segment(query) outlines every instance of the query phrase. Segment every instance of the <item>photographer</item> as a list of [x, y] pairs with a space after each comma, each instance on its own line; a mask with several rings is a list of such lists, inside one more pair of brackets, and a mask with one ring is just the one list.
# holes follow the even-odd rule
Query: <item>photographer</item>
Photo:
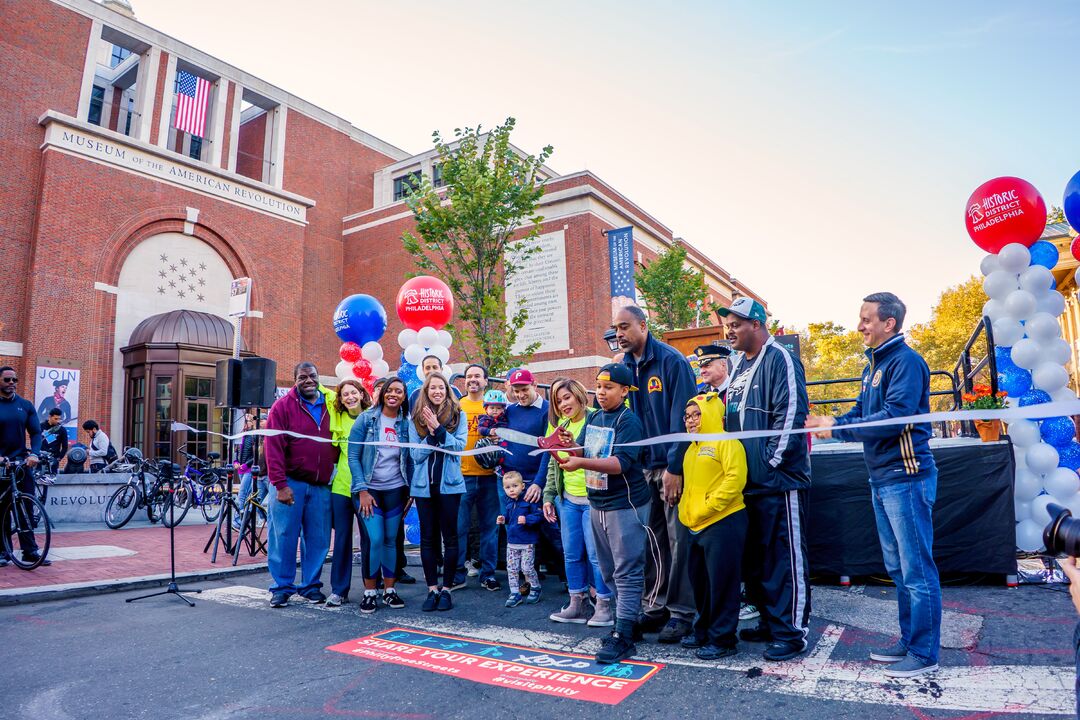
[[[1070, 581], [1069, 590], [1074, 607], [1080, 614], [1080, 569], [1077, 565], [1077, 558], [1069, 556], [1063, 559], [1059, 559], [1058, 563], [1064, 573]], [[1077, 716], [1080, 717], [1080, 622], [1078, 622], [1073, 634], [1073, 643], [1075, 651], [1075, 659], [1077, 671], [1077, 678], [1075, 688], [1077, 700]]]

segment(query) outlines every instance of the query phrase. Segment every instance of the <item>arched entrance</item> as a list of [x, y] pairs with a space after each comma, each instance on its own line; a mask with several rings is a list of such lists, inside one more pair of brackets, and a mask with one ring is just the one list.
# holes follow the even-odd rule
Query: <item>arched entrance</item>
[[[232, 356], [234, 326], [225, 318], [208, 313], [189, 310], [175, 310], [153, 316], [141, 322], [132, 333], [129, 344], [120, 350], [123, 358], [124, 382], [123, 404], [125, 421], [123, 436], [125, 445], [137, 447], [150, 458], [175, 457], [175, 450], [186, 442], [188, 451], [203, 457], [210, 451], [223, 452], [223, 441], [217, 436], [171, 432], [171, 422], [177, 421], [201, 430], [223, 432], [223, 413], [214, 404], [216, 361]], [[253, 355], [245, 349], [241, 339], [241, 356]]]

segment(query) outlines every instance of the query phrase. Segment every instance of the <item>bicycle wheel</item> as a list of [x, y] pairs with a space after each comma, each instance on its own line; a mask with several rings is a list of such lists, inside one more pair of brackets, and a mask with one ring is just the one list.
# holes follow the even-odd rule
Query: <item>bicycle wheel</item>
[[107, 526], [112, 529], [119, 529], [129, 522], [135, 513], [140, 503], [140, 491], [136, 485], [126, 484], [115, 491], [108, 501], [105, 512], [105, 521]]
[[167, 505], [165, 511], [162, 517], [163, 524], [167, 527], [175, 525], [179, 525], [186, 515], [192, 503], [192, 490], [187, 481], [180, 481], [171, 497], [173, 505], [173, 510], [171, 514]]
[[146, 509], [148, 518], [152, 524], [156, 524], [164, 518], [168, 510], [171, 494], [163, 484], [158, 484], [151, 490]]
[[200, 508], [205, 520], [210, 523], [216, 522], [217, 518], [220, 513], [222, 508], [223, 492], [220, 484], [205, 485], [202, 491], [202, 500]]
[[[51, 529], [45, 509], [37, 499], [31, 495], [19, 495], [4, 515], [0, 524], [4, 548], [13, 564], [24, 570], [31, 570], [39, 566], [46, 557], [51, 543]], [[39, 540], [37, 559], [31, 563], [24, 560], [20, 542], [18, 553], [14, 547], [15, 543], [14, 536], [22, 532], [29, 532], [36, 535], [35, 540]], [[36, 512], [44, 519], [41, 532], [34, 534], [32, 520]]]

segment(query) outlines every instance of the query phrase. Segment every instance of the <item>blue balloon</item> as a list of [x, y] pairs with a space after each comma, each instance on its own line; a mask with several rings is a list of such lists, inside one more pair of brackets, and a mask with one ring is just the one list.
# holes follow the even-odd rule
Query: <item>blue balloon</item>
[[1055, 245], [1047, 241], [1040, 240], [1031, 245], [1029, 249], [1031, 259], [1030, 266], [1039, 265], [1052, 270], [1056, 265], [1059, 259], [1059, 253]]
[[1063, 208], [1066, 218], [1073, 229], [1080, 229], [1080, 171], [1069, 180], [1064, 193]]
[[1022, 398], [1031, 388], [1032, 384], [1032, 380], [1030, 372], [1014, 365], [1004, 370], [999, 370], [998, 379], [998, 384], [999, 390], [1005, 391], [1010, 398]]
[[1080, 471], [1080, 443], [1074, 440], [1058, 449], [1059, 457], [1059, 467], [1066, 467], [1074, 471]]
[[1065, 447], [1075, 439], [1075, 427], [1071, 418], [1062, 416], [1048, 418], [1042, 421], [1040, 428], [1042, 439], [1047, 443], [1057, 448]]
[[1013, 368], [1017, 368], [1011, 357], [1011, 348], [996, 346], [994, 351], [997, 371], [1001, 373]]
[[1019, 406], [1024, 407], [1034, 405], [1050, 403], [1052, 399], [1050, 395], [1044, 391], [1036, 389], [1032, 389], [1019, 397]]
[[362, 294], [354, 294], [343, 299], [336, 308], [333, 318], [334, 331], [343, 342], [354, 342], [361, 346], [370, 341], [377, 341], [382, 338], [387, 326], [387, 316], [385, 310], [379, 301], [370, 295]]
[[420, 532], [417, 509], [414, 503], [404, 518], [405, 538], [408, 543], [414, 545], [418, 545], [420, 541]]

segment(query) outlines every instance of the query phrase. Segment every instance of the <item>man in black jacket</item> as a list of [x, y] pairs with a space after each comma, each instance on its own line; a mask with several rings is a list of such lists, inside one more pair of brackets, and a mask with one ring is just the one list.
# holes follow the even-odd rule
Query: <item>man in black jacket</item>
[[748, 516], [748, 525], [743, 564], [747, 598], [762, 614], [757, 628], [741, 630], [739, 638], [749, 642], [769, 642], [764, 654], [765, 660], [778, 661], [791, 659], [806, 651], [810, 610], [810, 592], [805, 531], [807, 494], [810, 484], [810, 463], [806, 437], [790, 432], [803, 426], [809, 409], [804, 371], [800, 360], [774, 341], [767, 330], [767, 317], [763, 305], [745, 296], [717, 313], [727, 320], [727, 336], [735, 350], [744, 353], [734, 368], [728, 391], [725, 427], [728, 431], [775, 430], [776, 436], [742, 440], [746, 454], [748, 474], [744, 495]]
[[59, 408], [55, 407], [49, 411], [46, 422], [42, 427], [43, 434], [42, 449], [51, 454], [53, 458], [50, 469], [53, 474], [58, 472], [60, 462], [66, 455], [68, 451], [68, 437], [66, 429], [62, 424], [63, 420], [63, 411]]
[[[0, 370], [0, 458], [10, 461], [25, 461], [27, 467], [38, 465], [42, 434], [37, 413], [32, 403], [16, 393], [18, 379], [16, 371], [11, 366], [2, 366]], [[19, 533], [19, 541], [24, 561], [32, 562], [38, 559], [39, 551], [33, 532]], [[34, 494], [34, 480], [29, 472], [22, 471], [17, 481], [20, 491]], [[0, 516], [9, 512], [10, 499], [4, 487], [5, 502], [0, 507]], [[51, 565], [51, 561], [43, 560], [41, 565]], [[28, 437], [30, 442], [30, 450], [26, 448]], [[1, 565], [8, 564], [5, 558]]]
[[[657, 544], [654, 552], [647, 552], [645, 593], [643, 600], [642, 631], [660, 630], [659, 643], [676, 643], [691, 632], [696, 609], [688, 572], [689, 533], [678, 519], [677, 505], [682, 493], [682, 459], [687, 447], [686, 442], [646, 446], [642, 455], [646, 480], [651, 488], [652, 498], [649, 525]], [[618, 311], [613, 322], [619, 344], [624, 353], [623, 361], [631, 370], [634, 388], [629, 394], [630, 407], [643, 424], [645, 439], [685, 431], [683, 416], [687, 401], [696, 394], [695, 376], [686, 358], [674, 348], [658, 340], [649, 333], [644, 312], [638, 306], [625, 306]]]

